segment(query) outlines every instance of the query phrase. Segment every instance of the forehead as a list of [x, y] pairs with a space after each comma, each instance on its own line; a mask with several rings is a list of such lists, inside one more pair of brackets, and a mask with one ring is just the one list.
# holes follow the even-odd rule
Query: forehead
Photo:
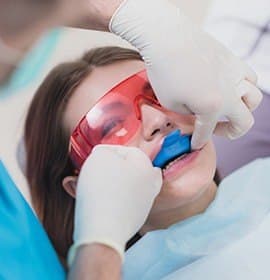
[[129, 61], [125, 61], [119, 62], [106, 66], [98, 67], [93, 70], [89, 75], [78, 87], [74, 92], [68, 103], [64, 116], [64, 125], [71, 133], [79, 121], [94, 105], [106, 92], [116, 85], [121, 81], [130, 76], [144, 69], [144, 62], [137, 60], [131, 60]]

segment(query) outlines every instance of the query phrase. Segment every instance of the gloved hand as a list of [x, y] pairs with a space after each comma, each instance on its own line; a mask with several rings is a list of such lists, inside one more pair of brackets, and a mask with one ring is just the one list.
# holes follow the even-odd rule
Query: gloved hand
[[74, 242], [69, 252], [69, 265], [73, 261], [75, 254], [77, 248], [81, 245], [92, 243], [101, 243], [116, 249], [123, 258], [126, 243], [140, 228], [146, 220], [155, 198], [159, 192], [162, 185], [162, 179], [161, 170], [153, 167], [151, 161], [143, 152], [136, 148], [120, 146], [98, 145], [94, 149], [82, 167], [78, 180], [76, 196]]
[[[236, 138], [246, 133], [251, 127], [253, 123], [253, 118], [251, 111], [255, 109], [262, 99], [262, 95], [256, 86], [257, 79], [256, 75], [246, 64], [241, 61], [216, 40], [193, 24], [180, 10], [166, 0], [124, 0], [114, 14], [109, 25], [110, 30], [128, 41], [139, 50], [146, 64], [147, 72], [151, 83], [161, 103], [168, 108], [181, 113], [194, 113], [196, 117], [195, 128], [192, 139], [192, 148], [201, 148], [211, 136], [214, 130], [217, 134], [226, 136], [230, 138]], [[226, 116], [229, 122], [219, 122], [220, 117]]]

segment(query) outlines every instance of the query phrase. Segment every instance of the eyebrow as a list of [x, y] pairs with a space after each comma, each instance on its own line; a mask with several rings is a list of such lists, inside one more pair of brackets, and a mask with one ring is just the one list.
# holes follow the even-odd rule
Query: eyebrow
[[[106, 105], [102, 108], [105, 112], [106, 109], [108, 111], [116, 109], [120, 107], [123, 107], [123, 103], [122, 103], [118, 101], [116, 102], [110, 103]], [[147, 93], [149, 90], [153, 91], [151, 84], [149, 82], [145, 82], [142, 87], [142, 89], [143, 93]]]
[[123, 107], [123, 103], [122, 103], [118, 101], [116, 102], [110, 103], [104, 106], [102, 109], [102, 110], [106, 111], [104, 110], [108, 111], [116, 109], [120, 107]]

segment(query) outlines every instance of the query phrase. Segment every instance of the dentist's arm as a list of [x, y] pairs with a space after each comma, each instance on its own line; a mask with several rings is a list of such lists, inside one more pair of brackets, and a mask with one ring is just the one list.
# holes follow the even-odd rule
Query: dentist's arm
[[[127, 242], [141, 227], [144, 223], [149, 213], [155, 198], [159, 192], [162, 184], [162, 177], [160, 169], [153, 167], [151, 161], [143, 152], [136, 148], [131, 147], [100, 145], [93, 149], [91, 154], [84, 164], [79, 176], [76, 192], [75, 221], [73, 238], [74, 242], [69, 252], [69, 264], [71, 268], [69, 279], [119, 279], [124, 255], [125, 246]], [[83, 275], [89, 278], [80, 278]]]

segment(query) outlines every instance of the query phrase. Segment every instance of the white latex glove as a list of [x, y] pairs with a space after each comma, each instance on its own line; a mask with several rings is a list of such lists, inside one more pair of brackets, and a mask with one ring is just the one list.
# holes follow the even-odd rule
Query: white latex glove
[[[139, 50], [146, 64], [147, 72], [151, 83], [161, 103], [168, 108], [181, 113], [194, 113], [196, 117], [195, 129], [192, 139], [192, 147], [196, 149], [202, 147], [211, 136], [214, 130], [217, 134], [226, 136], [232, 139], [242, 136], [250, 129], [254, 121], [251, 111], [255, 109], [262, 99], [262, 95], [256, 86], [257, 78], [255, 73], [244, 63], [213, 38], [192, 23], [177, 7], [165, 0], [127, 0], [122, 3], [113, 16], [109, 25], [110, 30], [128, 41]], [[220, 118], [225, 116], [229, 122], [218, 122]]]
[[162, 185], [162, 179], [161, 170], [152, 166], [151, 162], [147, 155], [137, 148], [120, 146], [99, 145], [94, 148], [91, 154], [85, 162], [81, 170], [78, 181], [76, 192], [75, 221], [74, 233], [73, 237], [74, 243], [69, 252], [69, 265], [73, 261], [75, 254], [77, 248], [81, 245], [92, 243], [101, 243], [111, 247], [118, 251], [123, 259], [126, 242], [138, 231], [145, 221], [149, 213], [155, 198], [159, 192]]

